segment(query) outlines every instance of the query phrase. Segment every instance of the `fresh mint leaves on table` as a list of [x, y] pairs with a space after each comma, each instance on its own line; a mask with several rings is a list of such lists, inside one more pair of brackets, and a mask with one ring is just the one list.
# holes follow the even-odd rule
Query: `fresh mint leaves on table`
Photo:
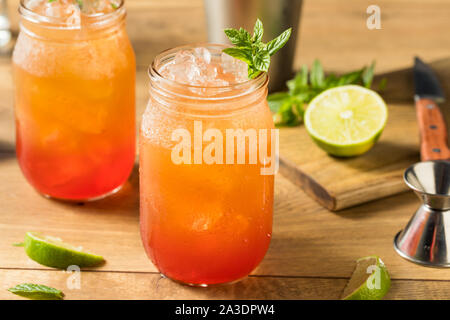
[[[316, 59], [313, 64], [309, 72], [307, 65], [303, 65], [300, 70], [292, 80], [287, 81], [288, 92], [279, 92], [268, 95], [268, 103], [271, 110], [274, 114], [274, 121], [276, 125], [295, 126], [302, 123], [305, 109], [305, 104], [309, 103], [312, 99], [325, 90], [335, 87], [352, 84], [361, 85], [367, 88], [371, 87], [374, 74], [375, 61], [370, 66], [338, 76], [333, 74], [325, 75], [320, 61]], [[380, 83], [379, 91], [385, 87], [386, 79], [383, 79]]]
[[12, 293], [29, 299], [36, 300], [62, 300], [64, 296], [63, 292], [57, 289], [43, 285], [27, 283], [23, 283], [25, 284], [20, 284], [7, 290]]
[[252, 79], [258, 76], [262, 72], [267, 72], [270, 65], [270, 57], [283, 47], [289, 39], [291, 34], [291, 28], [287, 29], [277, 37], [266, 44], [262, 42], [263, 33], [264, 31], [262, 22], [258, 18], [254, 27], [253, 35], [241, 27], [239, 30], [230, 28], [224, 30], [226, 35], [234, 46], [223, 50], [223, 52], [235, 58], [243, 61], [248, 64], [248, 77]]

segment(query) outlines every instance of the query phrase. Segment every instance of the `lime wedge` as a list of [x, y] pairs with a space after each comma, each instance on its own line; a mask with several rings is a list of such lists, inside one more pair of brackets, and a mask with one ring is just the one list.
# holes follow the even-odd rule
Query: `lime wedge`
[[55, 237], [40, 235], [42, 234], [31, 232], [27, 232], [25, 238], [25, 250], [28, 256], [33, 260], [43, 265], [50, 267], [64, 269], [71, 265], [75, 265], [81, 268], [86, 267], [98, 266], [104, 262], [103, 257], [85, 252], [84, 253], [81, 249], [65, 243], [60, 239]]
[[62, 300], [64, 296], [63, 292], [57, 289], [43, 285], [37, 284], [25, 283], [16, 286], [7, 290], [10, 292], [23, 297], [34, 300]]
[[317, 145], [330, 154], [337, 156], [346, 157], [359, 155], [366, 152], [373, 146], [380, 136], [385, 126], [387, 120], [388, 112], [385, 102], [376, 92], [360, 86], [354, 85], [347, 85], [329, 89], [316, 96], [309, 104], [305, 113], [305, 126], [307, 131]]
[[342, 294], [342, 299], [347, 300], [381, 300], [389, 290], [391, 281], [386, 267], [380, 258], [374, 255], [375, 256], [370, 256], [361, 258], [356, 261], [356, 266], [354, 271]]

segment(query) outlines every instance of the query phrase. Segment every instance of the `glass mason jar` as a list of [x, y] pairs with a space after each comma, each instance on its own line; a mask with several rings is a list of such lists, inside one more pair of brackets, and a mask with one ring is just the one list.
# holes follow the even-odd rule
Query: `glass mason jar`
[[74, 15], [70, 18], [52, 17], [44, 15], [53, 6], [53, 10], [74, 10], [73, 7], [57, 7], [67, 5], [67, 1], [41, 1], [42, 7], [31, 8], [32, 1], [20, 0], [21, 24], [20, 31], [13, 55], [13, 67], [15, 91], [16, 149], [18, 161], [24, 175], [34, 188], [44, 195], [60, 199], [80, 201], [98, 199], [116, 191], [127, 179], [134, 165], [135, 151], [135, 56], [125, 29], [126, 12], [122, 0], [117, 0], [114, 10], [104, 13]]
[[[241, 83], [216, 87], [204, 87], [181, 84], [161, 75], [160, 70], [174, 59], [177, 51], [193, 47], [182, 47], [166, 51], [156, 57], [149, 70], [150, 82], [150, 99], [142, 120], [140, 139], [140, 213], [141, 235], [146, 252], [161, 273], [174, 280], [190, 285], [203, 286], [231, 282], [247, 276], [262, 260], [269, 246], [272, 229], [274, 182], [273, 172], [263, 174], [263, 169], [269, 169], [269, 161], [254, 161], [258, 152], [269, 155], [272, 148], [273, 120], [266, 101], [268, 77], [265, 73], [252, 80]], [[213, 58], [220, 56], [224, 46], [207, 44]], [[240, 136], [239, 132], [249, 136]]]

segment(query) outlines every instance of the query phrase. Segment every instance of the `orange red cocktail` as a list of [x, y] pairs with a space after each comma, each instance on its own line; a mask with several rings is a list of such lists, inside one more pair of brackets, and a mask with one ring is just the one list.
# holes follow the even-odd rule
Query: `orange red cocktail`
[[122, 1], [117, 1], [117, 6], [111, 6], [110, 1], [96, 2], [100, 7], [86, 7], [82, 12], [71, 0], [45, 1], [24, 0], [21, 4], [20, 10], [22, 17], [21, 29], [13, 55], [15, 90], [16, 146], [19, 164], [27, 180], [42, 194], [61, 199], [76, 200], [87, 200], [104, 196], [119, 188], [127, 179], [133, 166], [135, 155], [135, 57], [125, 29], [125, 11]]
[[[246, 163], [238, 164], [236, 154], [231, 155], [235, 163], [231, 164], [226, 160], [229, 149], [218, 155], [220, 147], [226, 148], [226, 132], [230, 129], [256, 131], [273, 129], [273, 120], [266, 101], [267, 89], [267, 77], [264, 73], [254, 80], [246, 79], [246, 66], [238, 60], [221, 54], [222, 46], [208, 45], [207, 52], [202, 48], [187, 47], [167, 51], [156, 58], [150, 70], [150, 100], [143, 117], [140, 139], [140, 176], [141, 234], [144, 246], [150, 258], [161, 272], [172, 279], [194, 285], [207, 285], [230, 282], [248, 275], [262, 260], [269, 246], [272, 229], [274, 175], [261, 175], [261, 169], [268, 164], [248, 163], [253, 151], [245, 150]], [[208, 146], [213, 139], [208, 139], [207, 129], [215, 130], [216, 149], [210, 154], [217, 160], [221, 158], [223, 163], [211, 163], [210, 159], [199, 159], [198, 155], [208, 156]], [[191, 144], [185, 145], [185, 155], [175, 146], [181, 142], [180, 137], [191, 139]], [[257, 140], [257, 147], [271, 149], [271, 141]], [[204, 141], [195, 142], [200, 132]], [[181, 155], [185, 162], [176, 158]], [[225, 139], [218, 141], [220, 134]], [[250, 145], [249, 138], [245, 144]]]

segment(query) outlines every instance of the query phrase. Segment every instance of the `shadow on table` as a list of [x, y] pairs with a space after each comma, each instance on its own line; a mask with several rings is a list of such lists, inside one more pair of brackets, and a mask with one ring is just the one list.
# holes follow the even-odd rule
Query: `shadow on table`
[[63, 206], [67, 206], [71, 207], [81, 214], [86, 213], [92, 214], [94, 212], [97, 214], [108, 214], [131, 215], [139, 215], [139, 171], [138, 164], [135, 163], [129, 178], [118, 192], [102, 199], [90, 202], [70, 202], [52, 199], [51, 201], [54, 201]]
[[3, 160], [12, 159], [10, 158], [15, 158], [16, 154], [15, 153], [15, 146], [12, 144], [8, 142], [2, 141], [0, 141], [0, 161]]
[[[383, 140], [379, 140], [368, 152], [361, 156], [349, 158], [343, 158], [333, 157], [336, 161], [344, 163], [344, 164], [362, 171], [368, 171], [377, 167], [377, 164], [382, 163], [386, 166], [395, 166], [400, 160], [402, 165], [407, 161], [412, 164], [420, 161], [420, 156], [418, 148], [416, 145], [407, 145], [393, 141]], [[389, 157], [389, 161], [385, 160]]]
[[[387, 79], [386, 88], [382, 91], [382, 96], [387, 103], [407, 103], [414, 104], [414, 95], [413, 66], [413, 62], [411, 59], [411, 67], [392, 71], [381, 74], [375, 76], [372, 87], [377, 89], [382, 79]], [[426, 61], [434, 71], [439, 79], [443, 89], [447, 97], [450, 97], [450, 56], [449, 58], [445, 58], [434, 61]], [[446, 102], [444, 105], [450, 106], [450, 102]]]
[[249, 299], [272, 300], [281, 299], [317, 299], [317, 295], [324, 299], [338, 299], [342, 290], [346, 283], [347, 279], [317, 279], [281, 277], [263, 276], [253, 276], [251, 275], [235, 283], [215, 286], [205, 288], [184, 286], [165, 278], [157, 278], [152, 284], [153, 289], [157, 299], [163, 299], [177, 297], [181, 297], [184, 299], [230, 299], [246, 300]]
[[[341, 210], [337, 212], [334, 212], [334, 214], [341, 217], [345, 219], [356, 220], [365, 220], [375, 215], [379, 215], [383, 210], [395, 211], [396, 208], [400, 208], [405, 206], [413, 202], [417, 202], [417, 207], [419, 207], [420, 203], [419, 199], [418, 199], [411, 190], [400, 195], [395, 195], [385, 198], [380, 199], [363, 204], [347, 209]], [[411, 212], [411, 216], [412, 214], [415, 212]]]

